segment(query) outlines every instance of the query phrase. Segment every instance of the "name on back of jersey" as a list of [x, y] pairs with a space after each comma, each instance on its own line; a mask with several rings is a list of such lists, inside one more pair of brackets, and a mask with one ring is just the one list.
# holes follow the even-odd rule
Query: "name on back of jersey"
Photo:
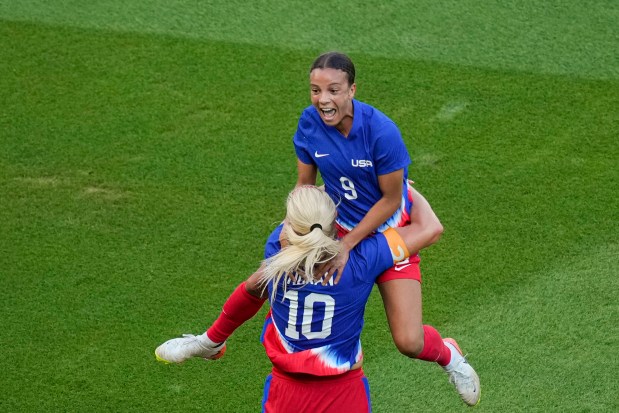
[[[290, 286], [301, 286], [309, 284], [313, 285], [322, 284], [324, 280], [324, 275], [318, 279], [312, 278], [308, 280], [301, 276], [296, 273], [286, 278], [286, 284]], [[326, 285], [333, 286], [335, 277], [332, 277], [327, 283]]]

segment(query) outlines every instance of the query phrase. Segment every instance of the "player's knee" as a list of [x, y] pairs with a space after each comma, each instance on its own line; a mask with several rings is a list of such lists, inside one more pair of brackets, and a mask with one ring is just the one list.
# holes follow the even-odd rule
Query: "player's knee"
[[263, 289], [259, 282], [258, 278], [253, 276], [251, 277], [245, 281], [245, 288], [247, 292], [253, 296], [257, 297], [261, 297], [262, 293], [263, 293]]
[[408, 357], [414, 358], [423, 351], [424, 344], [423, 335], [423, 331], [419, 332], [407, 332], [399, 334], [393, 336], [395, 344], [400, 353]]

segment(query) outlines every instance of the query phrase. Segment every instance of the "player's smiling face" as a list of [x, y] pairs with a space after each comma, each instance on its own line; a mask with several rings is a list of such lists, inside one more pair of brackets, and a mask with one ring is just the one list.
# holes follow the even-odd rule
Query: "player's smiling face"
[[353, 112], [353, 105], [352, 100], [354, 96], [356, 88], [355, 84], [349, 84], [347, 73], [339, 69], [326, 68], [322, 69], [314, 69], [310, 74], [310, 81], [311, 99], [313, 106], [315, 106], [321, 118], [326, 124], [337, 128], [343, 135], [347, 136], [352, 126]]

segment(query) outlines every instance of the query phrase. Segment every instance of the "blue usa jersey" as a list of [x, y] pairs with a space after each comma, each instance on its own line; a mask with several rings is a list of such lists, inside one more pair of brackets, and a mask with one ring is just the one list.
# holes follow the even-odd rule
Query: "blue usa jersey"
[[[289, 373], [303, 373], [321, 376], [339, 374], [349, 370], [356, 363], [362, 359], [360, 336], [363, 327], [365, 306], [377, 277], [394, 264], [393, 257], [387, 238], [381, 233], [364, 240], [352, 251], [340, 282], [334, 286], [332, 281], [324, 287], [320, 282], [306, 283], [299, 278], [282, 277], [276, 296], [271, 299], [272, 283], [268, 285], [271, 313], [265, 323], [262, 340], [268, 355], [274, 366]], [[267, 244], [265, 254], [267, 258], [280, 250], [279, 237], [282, 228], [280, 225], [272, 234]], [[287, 283], [286, 293], [283, 288], [283, 282]]]
[[350, 232], [363, 218], [369, 210], [382, 196], [378, 181], [378, 176], [404, 169], [404, 175], [401, 207], [378, 231], [383, 231], [389, 227], [398, 227], [405, 220], [401, 214], [409, 214], [405, 207], [407, 194], [407, 168], [411, 161], [399, 130], [393, 121], [381, 112], [367, 104], [353, 100], [354, 115], [352, 127], [348, 137], [344, 137], [336, 128], [325, 124], [314, 106], [310, 106], [302, 112], [293, 141], [298, 159], [303, 163], [316, 166], [320, 172], [327, 192], [338, 206], [338, 224]]

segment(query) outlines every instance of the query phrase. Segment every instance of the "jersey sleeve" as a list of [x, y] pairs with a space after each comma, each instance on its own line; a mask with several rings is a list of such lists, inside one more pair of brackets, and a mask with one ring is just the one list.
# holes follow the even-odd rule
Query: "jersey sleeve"
[[355, 271], [356, 274], [361, 274], [365, 282], [372, 283], [385, 271], [393, 266], [394, 263], [387, 239], [381, 232], [376, 234], [363, 240], [353, 251], [355, 258], [350, 257], [347, 265], [356, 265], [360, 267], [361, 271]]
[[283, 227], [283, 223], [275, 228], [269, 236], [265, 245], [264, 258], [267, 259], [278, 253], [281, 249], [281, 245], [279, 240], [281, 232]]
[[403, 240], [397, 232], [392, 228], [382, 233], [377, 233], [370, 237], [365, 239], [353, 250], [355, 255], [355, 259], [349, 259], [349, 263], [353, 263], [361, 267], [363, 270], [355, 273], [363, 274], [364, 281], [373, 283], [382, 273], [398, 262], [411, 256]]
[[301, 115], [298, 124], [297, 130], [293, 136], [293, 140], [295, 151], [297, 156], [300, 161], [306, 164], [311, 165], [315, 163], [311, 155], [311, 152], [309, 148], [309, 141], [307, 137], [308, 131], [311, 124], [311, 120], [306, 109]]
[[402, 169], [406, 169], [411, 162], [411, 160], [398, 127], [391, 121], [385, 121], [378, 130], [378, 138], [373, 149], [374, 153], [374, 158], [376, 162], [375, 168], [378, 175], [384, 175]]

